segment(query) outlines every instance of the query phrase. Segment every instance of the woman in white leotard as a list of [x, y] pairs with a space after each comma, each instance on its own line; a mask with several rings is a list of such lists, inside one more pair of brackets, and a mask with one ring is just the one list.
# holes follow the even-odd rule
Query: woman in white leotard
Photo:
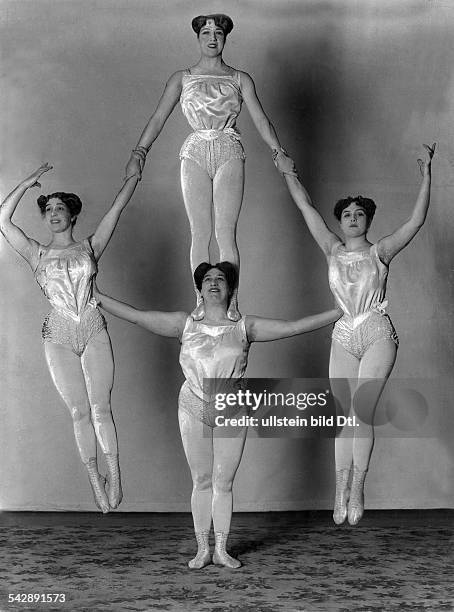
[[215, 266], [203, 262], [194, 272], [194, 281], [204, 299], [205, 312], [203, 321], [197, 321], [183, 312], [167, 312], [141, 311], [97, 292], [96, 296], [102, 308], [115, 315], [137, 324], [154, 333], [179, 339], [181, 343], [180, 362], [185, 378], [179, 397], [179, 422], [182, 439], [193, 482], [191, 505], [198, 550], [197, 555], [189, 563], [190, 568], [199, 569], [210, 563], [209, 534], [213, 520], [215, 536], [215, 551], [212, 559], [215, 564], [237, 569], [242, 564], [227, 553], [226, 548], [232, 513], [232, 483], [242, 456], [247, 427], [237, 428], [235, 438], [216, 436], [216, 410], [212, 399], [216, 388], [206, 387], [206, 379], [241, 379], [245, 372], [250, 342], [269, 341], [301, 334], [331, 323], [340, 316], [339, 309], [294, 321], [284, 321], [247, 316], [234, 323], [227, 316], [228, 305], [237, 280], [235, 267], [226, 261]]
[[[97, 262], [108, 244], [121, 214], [134, 192], [138, 181], [137, 176], [128, 179], [123, 186], [93, 235], [79, 243], [73, 238], [73, 229], [83, 204], [76, 194], [60, 192], [38, 197], [38, 204], [51, 237], [49, 244], [43, 245], [28, 237], [11, 220], [18, 204], [28, 189], [39, 186], [39, 177], [52, 168], [46, 163], [23, 181], [7, 197], [0, 208], [0, 229], [9, 243], [30, 265], [37, 281], [52, 306], [52, 310], [45, 318], [42, 329], [42, 336], [47, 365], [57, 390], [70, 411], [77, 447], [82, 461], [87, 469], [96, 504], [105, 513], [118, 506], [122, 498], [117, 438], [111, 410], [110, 397], [113, 383], [114, 365], [110, 340], [104, 320], [93, 297], [93, 280], [97, 272]], [[108, 470], [107, 482], [98, 472], [97, 457], [97, 440], [104, 455]]]
[[[423, 178], [419, 194], [412, 213], [407, 221], [395, 231], [372, 245], [367, 238], [367, 233], [375, 211], [375, 202], [360, 196], [347, 198], [337, 203], [334, 212], [343, 236], [342, 240], [326, 226], [322, 218], [313, 206], [308, 194], [294, 174], [295, 168], [292, 159], [284, 158], [278, 160], [278, 167], [285, 176], [288, 188], [296, 204], [301, 211], [312, 235], [328, 258], [330, 287], [344, 315], [334, 326], [330, 359], [330, 372], [334, 394], [339, 402], [344, 415], [359, 417], [357, 426], [345, 427], [335, 441], [336, 489], [333, 517], [335, 524], [342, 524], [348, 516], [349, 524], [356, 525], [362, 517], [364, 509], [364, 483], [374, 443], [373, 418], [378, 401], [395, 362], [398, 343], [397, 335], [385, 309], [387, 304], [385, 300], [386, 282], [390, 262], [414, 237], [425, 221], [430, 200], [431, 174], [431, 162], [435, 149], [435, 144], [424, 146], [428, 154], [426, 161], [418, 160]], [[348, 381], [348, 390], [342, 381]], [[368, 388], [363, 386], [369, 380]]]
[[[191, 228], [192, 239], [190, 259], [192, 272], [201, 262], [209, 260], [209, 245], [213, 229], [213, 211], [214, 215], [214, 230], [219, 249], [219, 259], [232, 262], [239, 268], [239, 255], [236, 240], [236, 227], [242, 203], [244, 183], [244, 153], [236, 123], [244, 99], [259, 134], [272, 151], [274, 160], [285, 155], [274, 130], [257, 97], [253, 80], [248, 74], [225, 64], [222, 55], [227, 36], [234, 26], [229, 16], [219, 14], [194, 17], [192, 26], [198, 37], [201, 56], [198, 62], [190, 68], [176, 72], [170, 77], [157, 107], [144, 130], [126, 168], [126, 176], [141, 175], [146, 155], [178, 101], [193, 131], [185, 141], [180, 151], [181, 165], [181, 182], [184, 201]], [[235, 288], [227, 316], [232, 320], [238, 320], [240, 316], [237, 309], [237, 288]], [[200, 293], [196, 289], [197, 305], [193, 313], [194, 320], [203, 318], [203, 302]]]

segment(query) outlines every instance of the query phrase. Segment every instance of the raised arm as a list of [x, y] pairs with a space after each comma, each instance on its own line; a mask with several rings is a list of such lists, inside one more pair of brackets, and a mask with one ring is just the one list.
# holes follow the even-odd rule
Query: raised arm
[[122, 212], [130, 200], [134, 192], [139, 180], [139, 176], [135, 175], [126, 180], [115, 199], [110, 209], [100, 222], [95, 232], [91, 238], [91, 243], [96, 260], [98, 260], [102, 254], [110, 240], [115, 229]]
[[436, 147], [436, 142], [431, 146], [425, 144], [423, 145], [428, 154], [426, 160], [417, 159], [423, 178], [418, 196], [411, 215], [405, 223], [390, 235], [383, 238], [377, 242], [377, 251], [380, 258], [385, 264], [389, 264], [396, 254], [409, 244], [424, 223], [426, 218], [430, 201], [431, 179], [431, 163]]
[[282, 158], [287, 157], [287, 154], [281, 146], [273, 125], [264, 111], [256, 92], [254, 81], [248, 73], [240, 71], [241, 87], [241, 91], [242, 95], [255, 126], [262, 138], [272, 151], [272, 155], [274, 163], [278, 167], [277, 161]]
[[171, 75], [167, 82], [163, 93], [155, 110], [143, 131], [136, 147], [133, 151], [126, 167], [125, 173], [126, 179], [136, 174], [141, 180], [141, 176], [145, 162], [146, 156], [152, 144], [156, 139], [160, 133], [166, 121], [172, 112], [181, 95], [183, 71], [178, 71]]
[[249, 316], [246, 317], [246, 329], [249, 342], [258, 341], [256, 342], [277, 340], [297, 335], [318, 329], [336, 321], [342, 315], [342, 311], [337, 308], [319, 314], [306, 317], [293, 321], [289, 321]]
[[187, 318], [187, 314], [183, 312], [171, 312], [145, 311], [139, 310], [127, 304], [101, 293], [97, 287], [95, 287], [94, 296], [97, 301], [99, 306], [108, 312], [118, 317], [145, 328], [155, 334], [167, 337], [181, 338]]
[[293, 159], [283, 156], [277, 160], [277, 167], [284, 176], [289, 191], [295, 203], [303, 215], [306, 223], [311, 234], [325, 254], [328, 255], [331, 251], [333, 244], [339, 241], [339, 237], [328, 228], [319, 212], [314, 207], [308, 193], [301, 183], [297, 175]]
[[31, 239], [17, 226], [12, 221], [12, 217], [21, 199], [27, 190], [33, 187], [40, 187], [39, 179], [41, 175], [53, 168], [46, 162], [17, 186], [6, 198], [0, 207], [0, 229], [3, 234], [11, 246], [23, 257], [31, 264], [33, 248], [37, 243]]

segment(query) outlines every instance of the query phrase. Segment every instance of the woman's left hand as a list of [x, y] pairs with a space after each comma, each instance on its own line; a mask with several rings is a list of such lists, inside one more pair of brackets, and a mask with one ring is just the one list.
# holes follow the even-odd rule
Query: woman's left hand
[[429, 174], [431, 166], [431, 162], [435, 152], [436, 144], [435, 142], [430, 146], [424, 143], [423, 145], [426, 150], [428, 154], [428, 159], [423, 160], [419, 158], [417, 161], [422, 176]]
[[46, 172], [54, 168], [47, 162], [43, 164], [28, 177], [22, 183], [27, 189], [35, 187], [42, 187], [38, 179]]
[[275, 154], [273, 154], [273, 160], [276, 167], [281, 174], [284, 175], [286, 174], [298, 177], [298, 175], [294, 161], [283, 151], [279, 151]]

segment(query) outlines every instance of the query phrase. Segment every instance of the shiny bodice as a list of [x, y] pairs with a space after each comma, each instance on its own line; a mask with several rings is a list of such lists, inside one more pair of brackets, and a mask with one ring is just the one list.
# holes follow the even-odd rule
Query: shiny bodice
[[189, 384], [192, 391], [200, 398], [204, 398], [204, 379], [213, 379], [220, 378], [225, 379], [240, 378], [244, 375], [246, 368], [249, 348], [244, 319], [228, 325], [210, 326], [194, 320], [188, 316], [181, 340], [180, 363], [185, 377]]
[[36, 280], [53, 307], [61, 314], [78, 322], [87, 306], [97, 306], [92, 294], [93, 277], [97, 274], [97, 264], [88, 240], [80, 242], [63, 249], [50, 248], [39, 245], [38, 260], [35, 270], [35, 276]]
[[241, 110], [242, 100], [239, 72], [232, 75], [213, 76], [209, 75], [192, 75], [186, 70], [182, 78], [182, 91], [180, 99], [182, 111], [193, 130], [215, 130], [234, 129], [237, 118]]
[[343, 311], [352, 318], [356, 318], [373, 310], [383, 310], [383, 301], [385, 296], [388, 268], [379, 258], [376, 245], [372, 245], [368, 250], [354, 252], [344, 251], [343, 244], [339, 242], [334, 245], [329, 258], [329, 282], [331, 290]]

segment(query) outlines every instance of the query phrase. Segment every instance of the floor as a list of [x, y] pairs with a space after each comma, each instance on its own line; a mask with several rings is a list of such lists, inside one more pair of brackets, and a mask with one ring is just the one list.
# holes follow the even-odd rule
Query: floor
[[[190, 514], [163, 514], [113, 513], [106, 516], [93, 513], [0, 513], [0, 610], [64, 610], [68, 612], [129, 611], [228, 612], [397, 611], [418, 610], [454, 610], [454, 567], [453, 536], [454, 510], [433, 510], [429, 511], [368, 511], [358, 527], [335, 527], [328, 512], [239, 513], [234, 515], [229, 549], [244, 562], [240, 570], [229, 570], [211, 565], [201, 570], [189, 570], [186, 564], [195, 552]], [[36, 595], [65, 594], [65, 603], [8, 603], [8, 594]]]

